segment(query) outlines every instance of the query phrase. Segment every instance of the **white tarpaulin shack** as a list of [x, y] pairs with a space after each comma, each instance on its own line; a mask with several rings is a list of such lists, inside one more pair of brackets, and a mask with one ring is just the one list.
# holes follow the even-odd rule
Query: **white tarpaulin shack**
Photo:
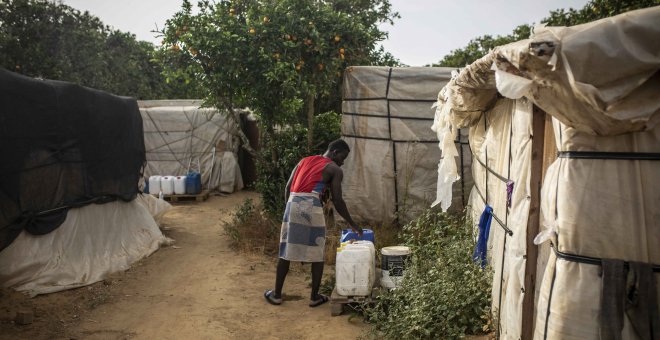
[[201, 173], [203, 189], [229, 193], [242, 189], [243, 183], [237, 160], [238, 143], [234, 139], [238, 125], [213, 108], [200, 108], [201, 100], [149, 100], [138, 102], [143, 121], [147, 164], [144, 173], [147, 178], [152, 175], [169, 176], [185, 175], [190, 171], [196, 171]]
[[[538, 27], [530, 39], [499, 47], [466, 68], [440, 92], [435, 127], [445, 154], [454, 146], [451, 141], [457, 128], [469, 128], [469, 140], [475, 161], [472, 169], [475, 183], [470, 200], [475, 222], [488, 204], [493, 210], [487, 256], [494, 270], [493, 305], [502, 339], [660, 339], [659, 299], [660, 291], [660, 105], [660, 6], [572, 27]], [[449, 165], [441, 168], [448, 178], [457, 175]]]
[[[430, 205], [436, 197], [437, 164], [441, 154], [437, 147], [438, 139], [428, 125], [433, 122], [434, 106], [438, 92], [451, 78], [452, 68], [414, 67], [405, 68], [373, 67], [359, 67], [348, 68], [343, 79], [342, 134], [352, 151], [345, 163], [343, 185], [344, 196], [352, 215], [358, 220], [376, 223], [390, 223], [401, 216], [403, 220], [410, 219]], [[458, 169], [459, 175], [465, 167], [468, 179], [457, 183], [453, 186], [456, 209], [462, 209], [467, 192], [471, 185], [469, 178], [470, 159], [466, 136], [457, 135], [455, 141], [460, 146], [458, 154], [464, 162]]]

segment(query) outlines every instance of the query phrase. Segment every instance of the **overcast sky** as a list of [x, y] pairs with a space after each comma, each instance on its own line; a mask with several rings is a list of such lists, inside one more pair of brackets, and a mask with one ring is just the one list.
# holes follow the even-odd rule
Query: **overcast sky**
[[[537, 23], [551, 11], [560, 8], [582, 8], [589, 0], [390, 0], [394, 10], [400, 13], [402, 19], [397, 19], [393, 25], [383, 25], [382, 29], [389, 32], [389, 39], [383, 42], [384, 48], [407, 65], [419, 66], [436, 62], [452, 50], [464, 47], [471, 39], [484, 35], [509, 35], [517, 25]], [[87, 10], [105, 23], [119, 30], [133, 33], [141, 40], [146, 40], [158, 44], [159, 40], [152, 31], [162, 27], [167, 19], [180, 9], [181, 0], [62, 0], [63, 3], [80, 10]]]

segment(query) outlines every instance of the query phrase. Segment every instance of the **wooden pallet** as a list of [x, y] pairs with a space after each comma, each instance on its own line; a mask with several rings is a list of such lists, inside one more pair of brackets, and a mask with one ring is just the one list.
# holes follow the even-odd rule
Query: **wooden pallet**
[[199, 194], [194, 195], [192, 194], [180, 194], [164, 195], [163, 198], [164, 200], [172, 202], [187, 201], [194, 201], [201, 202], [207, 200], [210, 194], [208, 190], [204, 190]]
[[330, 298], [331, 316], [338, 316], [342, 314], [344, 309], [345, 305], [353, 303], [358, 303], [373, 302], [380, 292], [379, 286], [373, 288], [370, 296], [347, 296], [339, 295], [335, 287], [332, 292]]
[[376, 268], [375, 274], [375, 278], [370, 296], [342, 296], [337, 293], [336, 287], [333, 288], [330, 299], [331, 312], [331, 316], [338, 316], [342, 314], [344, 309], [344, 306], [348, 304], [355, 303], [373, 302], [376, 298], [380, 294], [382, 289], [380, 285], [381, 277], [381, 272], [380, 268]]

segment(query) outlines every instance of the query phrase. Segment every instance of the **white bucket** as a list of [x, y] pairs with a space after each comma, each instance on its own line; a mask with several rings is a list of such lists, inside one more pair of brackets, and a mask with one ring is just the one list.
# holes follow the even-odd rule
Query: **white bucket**
[[170, 195], [174, 193], [174, 177], [170, 176], [163, 176], [161, 179], [161, 190], [164, 195]]
[[176, 176], [174, 179], [174, 193], [180, 195], [181, 195], [186, 193], [185, 186], [185, 182], [186, 176]]
[[381, 249], [381, 287], [389, 289], [396, 288], [399, 286], [404, 275], [406, 262], [410, 254], [410, 250], [409, 247], [403, 246], [392, 246], [390, 247], [385, 247]]
[[371, 294], [371, 290], [375, 279], [375, 249], [372, 243], [368, 241], [364, 241], [360, 243], [346, 244], [338, 248], [336, 262], [336, 287], [338, 295], [347, 296], [367, 296]]
[[148, 182], [149, 193], [154, 195], [158, 195], [160, 193], [161, 189], [161, 176], [155, 176], [150, 176]]

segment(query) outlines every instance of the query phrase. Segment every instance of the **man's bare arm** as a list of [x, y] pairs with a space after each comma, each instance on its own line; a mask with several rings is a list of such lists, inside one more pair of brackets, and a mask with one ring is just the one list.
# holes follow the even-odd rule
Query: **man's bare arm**
[[330, 189], [332, 196], [332, 200], [335, 208], [339, 214], [341, 216], [345, 219], [354, 231], [361, 235], [362, 234], [362, 230], [353, 220], [348, 210], [345, 202], [342, 195], [342, 188], [341, 184], [343, 179], [343, 172], [340, 167], [334, 164], [329, 164], [324, 170], [324, 176], [327, 170], [327, 175], [330, 177]]

